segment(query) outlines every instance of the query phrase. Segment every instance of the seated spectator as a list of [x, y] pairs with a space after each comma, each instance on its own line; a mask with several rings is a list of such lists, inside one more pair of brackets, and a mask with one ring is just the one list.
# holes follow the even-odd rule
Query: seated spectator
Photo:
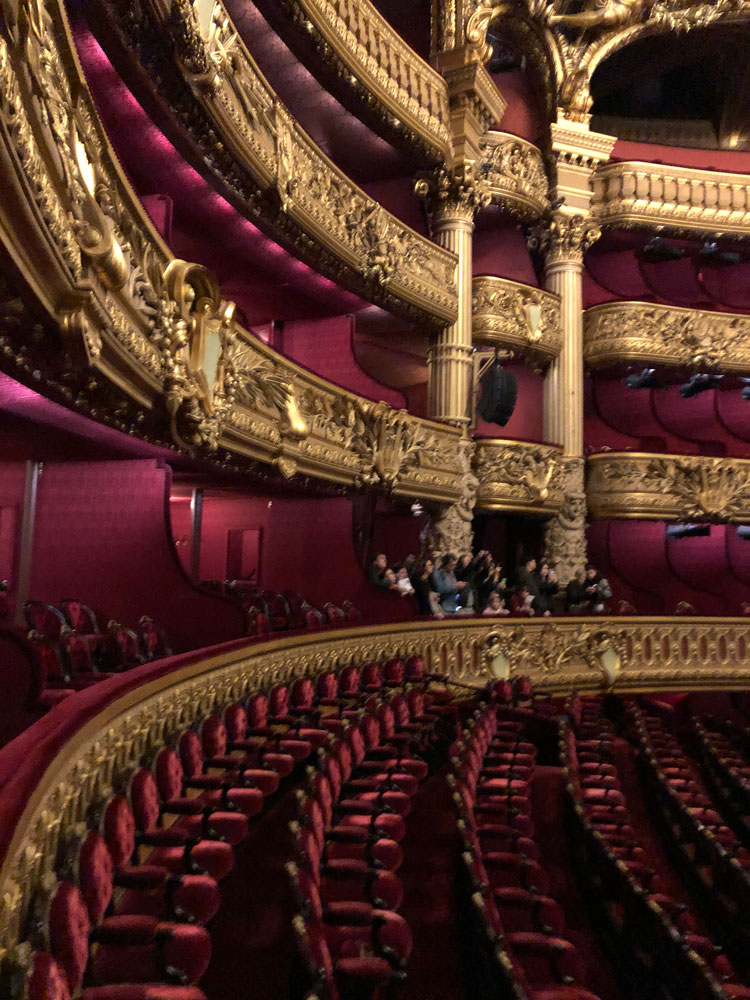
[[459, 557], [455, 572], [457, 580], [466, 584], [462, 597], [461, 605], [467, 609], [474, 611], [478, 610], [479, 600], [477, 590], [477, 576], [478, 564], [475, 558], [468, 554], [464, 554]]
[[460, 581], [456, 579], [455, 570], [457, 561], [455, 555], [451, 553], [447, 553], [442, 557], [442, 566], [435, 570], [432, 577], [434, 589], [439, 596], [441, 610], [445, 613], [455, 613], [460, 603], [461, 593], [466, 587], [465, 581]]
[[549, 615], [549, 604], [541, 592], [540, 583], [540, 577], [536, 570], [537, 564], [536, 559], [530, 558], [525, 563], [517, 572], [517, 586], [520, 588], [526, 588], [532, 597], [532, 606], [537, 614]]
[[416, 570], [412, 577], [412, 585], [417, 599], [419, 615], [431, 615], [442, 619], [444, 615], [440, 607], [438, 595], [433, 590], [432, 578], [434, 567], [432, 560], [427, 558], [420, 568]]
[[571, 581], [567, 584], [566, 591], [566, 608], [569, 613], [580, 615], [590, 613], [592, 606], [591, 587], [587, 585], [587, 574], [586, 570], [580, 570]]
[[555, 571], [551, 568], [547, 562], [542, 562], [539, 572], [539, 589], [540, 593], [539, 604], [543, 606], [543, 610], [553, 612], [561, 610], [561, 602], [558, 596], [559, 586]]
[[487, 605], [481, 614], [484, 616], [506, 616], [511, 613], [505, 606], [505, 600], [499, 593], [493, 592], [490, 596]]
[[390, 590], [394, 591], [398, 591], [397, 579], [394, 570], [390, 568], [386, 568], [383, 577], [383, 584], [380, 586], [386, 587]]
[[406, 566], [402, 566], [395, 573], [396, 586], [399, 592], [404, 596], [409, 596], [415, 593], [414, 589], [410, 580]]
[[479, 607], [483, 608], [487, 605], [490, 595], [496, 591], [505, 591], [507, 582], [505, 578], [502, 574], [503, 568], [500, 564], [496, 564], [488, 552], [480, 570], [481, 575], [478, 582]]
[[390, 585], [386, 580], [385, 576], [387, 568], [387, 557], [385, 553], [377, 554], [370, 567], [369, 578], [371, 583], [377, 586], [385, 589], [389, 589]]
[[529, 591], [527, 587], [523, 586], [513, 595], [511, 603], [511, 608], [514, 614], [522, 616], [533, 617], [536, 613], [533, 606], [534, 602], [534, 596]]
[[407, 571], [408, 576], [411, 577], [416, 569], [417, 560], [416, 556], [413, 552], [409, 552], [406, 557], [403, 564]]

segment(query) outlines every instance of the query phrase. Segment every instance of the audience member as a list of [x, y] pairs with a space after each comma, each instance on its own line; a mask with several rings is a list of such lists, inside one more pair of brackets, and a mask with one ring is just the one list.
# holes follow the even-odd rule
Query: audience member
[[479, 602], [476, 585], [476, 577], [477, 565], [474, 558], [469, 554], [462, 554], [459, 558], [456, 566], [455, 573], [457, 580], [465, 583], [465, 588], [462, 596], [461, 605], [466, 608], [477, 611]]
[[506, 581], [502, 574], [503, 567], [499, 564], [496, 564], [488, 552], [481, 569], [477, 587], [479, 598], [479, 608], [482, 609], [486, 606], [492, 593], [496, 592], [504, 594], [506, 587]]
[[591, 586], [587, 586], [587, 574], [586, 570], [581, 570], [576, 573], [574, 578], [569, 581], [566, 588], [566, 608], [569, 613], [581, 615], [590, 612], [592, 605]]
[[390, 585], [386, 582], [385, 575], [388, 564], [386, 553], [377, 554], [370, 567], [370, 582], [379, 587], [385, 589], [389, 589]]
[[392, 568], [386, 568], [383, 577], [384, 582], [382, 585], [393, 591], [398, 590], [396, 575]]
[[406, 569], [410, 578], [416, 570], [417, 559], [416, 555], [412, 552], [407, 554], [403, 564]]
[[505, 606], [505, 600], [498, 592], [493, 592], [490, 596], [487, 605], [482, 612], [482, 616], [506, 616], [511, 613]]
[[459, 581], [454, 573], [457, 561], [455, 555], [447, 552], [442, 559], [442, 565], [434, 571], [432, 578], [434, 589], [439, 596], [440, 606], [444, 613], [455, 613], [460, 603], [461, 592], [467, 587], [465, 581]]
[[414, 594], [415, 592], [409, 577], [406, 566], [402, 566], [395, 574], [397, 590], [404, 596], [409, 596]]
[[438, 596], [434, 591], [432, 581], [434, 566], [432, 560], [428, 558], [412, 576], [412, 582], [418, 605], [418, 611], [420, 615], [433, 615], [440, 618], [444, 617], [439, 603]]
[[533, 606], [534, 602], [534, 595], [530, 593], [526, 586], [522, 586], [513, 596], [511, 602], [511, 608], [514, 614], [522, 616], [533, 617], [536, 613]]
[[540, 604], [543, 604], [543, 610], [552, 613], [562, 610], [562, 602], [558, 594], [559, 590], [559, 586], [555, 570], [550, 567], [549, 563], [543, 562], [540, 567], [539, 574], [539, 578]]

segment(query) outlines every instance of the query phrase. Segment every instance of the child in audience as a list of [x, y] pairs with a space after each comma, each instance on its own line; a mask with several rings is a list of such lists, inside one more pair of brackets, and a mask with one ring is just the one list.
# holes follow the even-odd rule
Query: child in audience
[[408, 569], [403, 565], [395, 574], [397, 590], [404, 596], [409, 596], [414, 594], [414, 589], [409, 578]]
[[487, 605], [481, 614], [484, 616], [506, 616], [511, 613], [505, 606], [505, 600], [499, 593], [493, 592], [490, 596]]

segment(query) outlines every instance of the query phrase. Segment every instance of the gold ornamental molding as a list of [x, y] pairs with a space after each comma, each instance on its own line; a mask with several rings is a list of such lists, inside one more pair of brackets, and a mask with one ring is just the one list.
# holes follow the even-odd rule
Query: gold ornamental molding
[[746, 374], [750, 368], [750, 316], [712, 311], [681, 308], [634, 301], [604, 303], [587, 309], [584, 314], [584, 358], [588, 367], [595, 368], [626, 362], [635, 362], [645, 365], [673, 365], [720, 372]]
[[541, 151], [531, 143], [511, 134], [490, 130], [482, 141], [481, 146], [482, 157], [478, 168], [489, 184], [493, 202], [500, 205], [516, 217], [523, 219], [538, 219], [549, 211], [548, 183]]
[[528, 359], [534, 364], [546, 365], [560, 354], [562, 345], [561, 305], [559, 296], [547, 291], [495, 276], [483, 275], [472, 278], [472, 326], [474, 343], [508, 348]]
[[[279, 639], [209, 655], [113, 697], [58, 749], [39, 776], [8, 836], [8, 848], [0, 868], [0, 956], [5, 974], [22, 964], [31, 944], [24, 941], [35, 907], [55, 873], [55, 864], [65, 863], [65, 844], [114, 792], [126, 785], [130, 774], [160, 747], [173, 741], [183, 729], [252, 692], [348, 663], [416, 654], [424, 657], [428, 671], [444, 674], [457, 683], [481, 684], [493, 678], [529, 675], [537, 691], [621, 691], [747, 687], [749, 676], [745, 665], [750, 647], [750, 624], [747, 619], [595, 618], [418, 622], [354, 628]], [[72, 707], [78, 694], [66, 703]]]
[[[221, 2], [207, 5], [211, 15], [203, 22], [192, 0], [148, 0], [143, 17], [132, 18], [128, 6], [110, 1], [89, 5], [90, 16], [129, 62], [137, 92], [150, 87], [149, 79], [159, 78], [159, 99], [171, 116], [175, 141], [192, 161], [198, 156], [229, 200], [269, 234], [315, 268], [352, 291], [388, 309], [435, 330], [455, 321], [457, 312], [456, 257], [403, 223], [373, 200], [332, 163], [293, 118], [258, 69]], [[140, 71], [143, 65], [150, 67], [148, 77]]]
[[679, 234], [728, 234], [744, 237], [750, 236], [750, 175], [738, 174], [633, 161], [600, 165], [593, 178], [592, 216], [598, 225], [621, 228], [659, 227], [660, 232]]
[[500, 511], [548, 516], [558, 513], [562, 509], [565, 497], [565, 485], [564, 468], [559, 448], [536, 443], [502, 439], [476, 440], [473, 469], [478, 482], [476, 505], [477, 511]]
[[586, 490], [589, 512], [593, 518], [678, 520], [715, 523], [747, 523], [750, 519], [750, 459], [735, 459], [695, 456], [678, 456], [628, 452], [604, 452], [588, 458]]
[[449, 504], [461, 496], [456, 477], [460, 433], [344, 391], [283, 358], [236, 324], [233, 303], [223, 301], [216, 280], [206, 268], [174, 258], [156, 232], [114, 157], [79, 69], [62, 4], [55, 0], [34, 0], [0, 32], [0, 168], [5, 183], [0, 198], [0, 246], [4, 266], [0, 282], [0, 346], [4, 370], [89, 415], [156, 444], [200, 454], [225, 467], [246, 470], [260, 462], [275, 468], [285, 477], [313, 477], [344, 487], [362, 487]]
[[403, 145], [408, 144], [432, 163], [442, 164], [450, 160], [451, 144], [447, 85], [444, 79], [407, 44], [369, 0], [270, 0], [259, 0], [258, 6], [280, 34], [292, 43], [298, 38], [305, 53], [313, 49], [316, 57], [336, 79], [336, 86], [349, 92], [362, 117], [377, 119], [383, 132]]

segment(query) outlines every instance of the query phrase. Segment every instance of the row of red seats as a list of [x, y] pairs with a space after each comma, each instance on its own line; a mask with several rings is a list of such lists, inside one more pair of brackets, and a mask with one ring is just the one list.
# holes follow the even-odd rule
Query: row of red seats
[[525, 738], [525, 722], [518, 719], [498, 719], [496, 708], [490, 707], [479, 712], [452, 749], [453, 774], [452, 783], [464, 848], [462, 855], [471, 895], [471, 918], [485, 947], [473, 967], [476, 995], [509, 995], [530, 1000], [597, 1000], [582, 984], [586, 973], [584, 963], [574, 945], [565, 936], [565, 919], [561, 907], [549, 895], [549, 884], [541, 863], [531, 812], [531, 784], [536, 764], [536, 746]]
[[745, 760], [741, 750], [741, 743], [735, 743], [723, 732], [707, 728], [697, 719], [692, 719], [696, 747], [708, 782], [712, 791], [724, 812], [745, 843], [750, 842], [750, 764]]
[[269, 590], [262, 591], [256, 587], [232, 581], [226, 585], [225, 592], [239, 599], [248, 615], [248, 634], [264, 635], [282, 631], [313, 628], [361, 620], [361, 614], [350, 600], [345, 600], [340, 607], [328, 601], [320, 608], [316, 607], [297, 591], [286, 590], [282, 593]]
[[638, 844], [620, 782], [613, 752], [615, 736], [612, 723], [603, 716], [599, 698], [582, 699], [573, 694], [566, 704], [577, 735], [565, 725], [561, 728], [560, 757], [568, 779], [568, 791], [581, 832], [580, 843], [587, 846], [582, 859], [599, 897], [604, 887], [609, 887], [611, 904], [600, 909], [618, 946], [626, 943], [642, 977], [649, 977], [656, 991], [662, 987], [673, 990], [683, 983], [692, 996], [710, 998], [747, 998], [748, 990], [736, 982], [738, 976], [719, 946], [699, 930], [697, 918], [687, 905], [665, 892], [659, 874], [652, 868], [646, 851]]
[[712, 910], [717, 926], [723, 929], [727, 948], [738, 965], [745, 966], [750, 936], [745, 917], [750, 905], [750, 855], [727, 824], [709, 794], [699, 769], [661, 718], [647, 715], [636, 705], [629, 704], [628, 715], [633, 734], [639, 746], [646, 788], [656, 809], [664, 819], [664, 826], [678, 852], [686, 872], [702, 890], [705, 903]]
[[[346, 735], [335, 751], [341, 763], [342, 747], [357, 744], [345, 728], [344, 707], [372, 695], [359, 689], [359, 670], [347, 668], [345, 688], [357, 679], [356, 697], [340, 693], [339, 677], [330, 670], [316, 679], [302, 677], [292, 685], [276, 684], [269, 693], [257, 692], [186, 730], [156, 752], [151, 767], [139, 766], [128, 781], [127, 794], [111, 796], [70, 851], [36, 907], [46, 949], [31, 956], [26, 986], [28, 1000], [62, 1000], [79, 995], [85, 1000], [205, 1000], [198, 983], [210, 960], [211, 944], [205, 925], [221, 905], [218, 884], [234, 866], [234, 848], [247, 838], [249, 821], [263, 809], [264, 800], [338, 730]], [[419, 686], [381, 702], [363, 729], [374, 748], [382, 738], [386, 746], [402, 744], [412, 724], [408, 704], [424, 710], [420, 660], [413, 657], [410, 670], [419, 680]], [[389, 673], [406, 674], [406, 666], [392, 661]], [[321, 705], [315, 689], [329, 694], [332, 705]], [[362, 791], [361, 813], [367, 816], [369, 791]], [[400, 719], [405, 711], [409, 721], [398, 723], [391, 702], [395, 700]], [[333, 708], [337, 713], [329, 719], [318, 712]]]

